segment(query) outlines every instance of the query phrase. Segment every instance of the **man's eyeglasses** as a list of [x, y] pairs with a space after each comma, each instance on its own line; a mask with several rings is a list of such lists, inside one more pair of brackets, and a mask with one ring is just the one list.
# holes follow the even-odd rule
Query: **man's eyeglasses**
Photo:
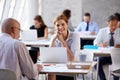
[[22, 32], [23, 32], [23, 30], [17, 27], [14, 27], [17, 29]]

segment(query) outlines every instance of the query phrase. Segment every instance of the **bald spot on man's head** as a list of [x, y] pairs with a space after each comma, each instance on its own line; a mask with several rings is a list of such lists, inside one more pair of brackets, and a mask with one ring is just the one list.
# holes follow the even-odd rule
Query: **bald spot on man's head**
[[6, 33], [10, 34], [11, 33], [13, 28], [17, 25], [19, 24], [20, 25], [18, 21], [12, 18], [8, 18], [4, 20], [1, 26], [2, 32], [2, 33]]

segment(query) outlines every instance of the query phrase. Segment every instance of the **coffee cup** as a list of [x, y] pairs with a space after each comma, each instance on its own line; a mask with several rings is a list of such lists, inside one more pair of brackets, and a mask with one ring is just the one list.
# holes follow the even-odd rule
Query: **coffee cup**
[[86, 60], [86, 54], [80, 54], [79, 57], [79, 61], [81, 62], [85, 62]]

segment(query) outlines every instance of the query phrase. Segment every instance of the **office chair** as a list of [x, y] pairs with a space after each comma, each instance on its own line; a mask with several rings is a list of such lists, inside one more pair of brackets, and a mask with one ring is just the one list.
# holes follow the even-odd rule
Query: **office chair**
[[33, 62], [36, 63], [37, 61], [37, 54], [38, 56], [37, 51], [33, 50], [29, 50], [29, 53]]
[[110, 68], [109, 72], [110, 70], [109, 78], [110, 80], [111, 75], [112, 75], [116, 76], [120, 78], [120, 48], [111, 48], [111, 52], [112, 64], [110, 67]]
[[13, 71], [5, 69], [0, 69], [0, 80], [17, 80], [16, 75]]
[[[86, 60], [84, 61], [89, 62], [93, 62], [93, 61], [94, 57], [94, 49], [86, 48], [84, 48], [81, 53], [84, 54], [86, 54]], [[86, 77], [92, 80], [94, 80], [94, 73], [93, 75], [94, 71], [94, 69], [93, 67], [90, 72], [89, 71], [89, 75], [88, 73]], [[95, 61], [94, 62], [96, 62], [97, 65], [97, 62]], [[96, 65], [92, 66], [94, 67]]]

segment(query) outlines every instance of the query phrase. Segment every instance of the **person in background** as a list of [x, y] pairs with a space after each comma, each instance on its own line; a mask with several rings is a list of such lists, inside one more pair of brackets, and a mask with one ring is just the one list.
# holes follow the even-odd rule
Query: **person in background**
[[[88, 34], [92, 35], [96, 35], [98, 32], [99, 28], [96, 22], [92, 21], [91, 22], [91, 17], [90, 12], [89, 14], [88, 12], [84, 14], [84, 19], [83, 17], [84, 21], [82, 22], [80, 22], [80, 23], [77, 27], [75, 31], [76, 32], [86, 32]], [[80, 43], [81, 41], [81, 49], [85, 48], [84, 47], [84, 45], [93, 45], [93, 39], [91, 39], [87, 40], [89, 39], [84, 40], [86, 39], [81, 39]]]
[[[41, 16], [40, 15], [36, 15], [34, 18], [34, 26], [33, 24], [30, 28], [30, 30], [37, 30], [37, 36], [39, 40], [47, 39], [48, 37], [48, 28], [45, 24]], [[38, 56], [39, 58], [40, 53], [39, 52], [39, 48], [37, 47], [31, 47], [31, 49], [29, 51], [32, 58], [34, 62], [35, 63], [36, 63]], [[36, 56], [37, 53], [37, 58]], [[33, 54], [34, 54], [34, 55], [33, 56]]]
[[[56, 17], [54, 21], [54, 25], [55, 31], [56, 29], [55, 35], [52, 39], [51, 47], [66, 47], [67, 51], [68, 61], [73, 61], [74, 59], [74, 48], [76, 48], [72, 46], [74, 46], [74, 42], [72, 33], [70, 31], [69, 33], [68, 26], [68, 21], [66, 17], [67, 16], [61, 15], [57, 17]], [[50, 77], [49, 80], [55, 80], [55, 79], [58, 80], [73, 80], [74, 79], [73, 76], [66, 76], [64, 75], [65, 76], [59, 75], [56, 76], [56, 78], [54, 74], [54, 79], [52, 75], [52, 79], [51, 79], [51, 75], [48, 76]]]
[[15, 72], [16, 76], [17, 76], [17, 80], [21, 80], [22, 79], [22, 75], [26, 76], [29, 80], [33, 80], [37, 79], [38, 73], [40, 70], [41, 72], [42, 66], [38, 64], [33, 64], [33, 63], [31, 59], [28, 51], [26, 47], [23, 43], [18, 40], [18, 39], [20, 36], [20, 31], [21, 31], [20, 27], [20, 23], [16, 20], [12, 18], [8, 18], [4, 20], [1, 26], [2, 32], [2, 33], [0, 37], [0, 69], [7, 69], [12, 71]]
[[66, 9], [61, 13], [66, 16], [68, 20], [68, 28], [70, 31], [74, 31], [74, 29], [72, 25], [71, 21], [70, 17], [71, 19], [71, 10], [67, 9]]
[[[114, 13], [114, 15], [118, 18], [118, 22], [117, 27], [120, 28], [120, 13], [116, 13], [118, 12]], [[117, 77], [113, 75], [114, 79], [115, 80], [119, 80], [119, 77]]]
[[77, 27], [75, 31], [78, 32], [85, 31], [89, 31], [91, 35], [94, 35], [98, 33], [99, 28], [96, 22], [92, 21], [91, 22], [91, 17], [90, 12], [89, 14], [88, 12], [84, 14], [83, 22], [80, 22], [80, 23]]
[[[120, 29], [117, 28], [118, 20], [116, 16], [112, 15], [108, 17], [107, 24], [109, 26], [102, 29], [101, 28], [97, 35], [95, 40], [94, 41], [94, 45], [96, 45], [100, 47], [109, 47], [113, 46], [119, 48], [120, 48]], [[108, 64], [112, 64], [111, 57], [100, 57], [99, 60], [99, 67], [98, 72], [100, 79], [101, 80], [106, 80], [106, 79], [102, 66]], [[117, 80], [116, 78], [115, 80]]]
[[118, 28], [120, 28], [120, 13], [116, 13], [118, 12], [114, 13], [114, 14], [118, 19]]
[[47, 39], [48, 37], [48, 28], [45, 24], [41, 16], [40, 15], [36, 15], [34, 18], [34, 26], [33, 24], [30, 28], [32, 31], [32, 29], [36, 29], [37, 31], [37, 35], [38, 39], [41, 39], [39, 40], [43, 39]]

